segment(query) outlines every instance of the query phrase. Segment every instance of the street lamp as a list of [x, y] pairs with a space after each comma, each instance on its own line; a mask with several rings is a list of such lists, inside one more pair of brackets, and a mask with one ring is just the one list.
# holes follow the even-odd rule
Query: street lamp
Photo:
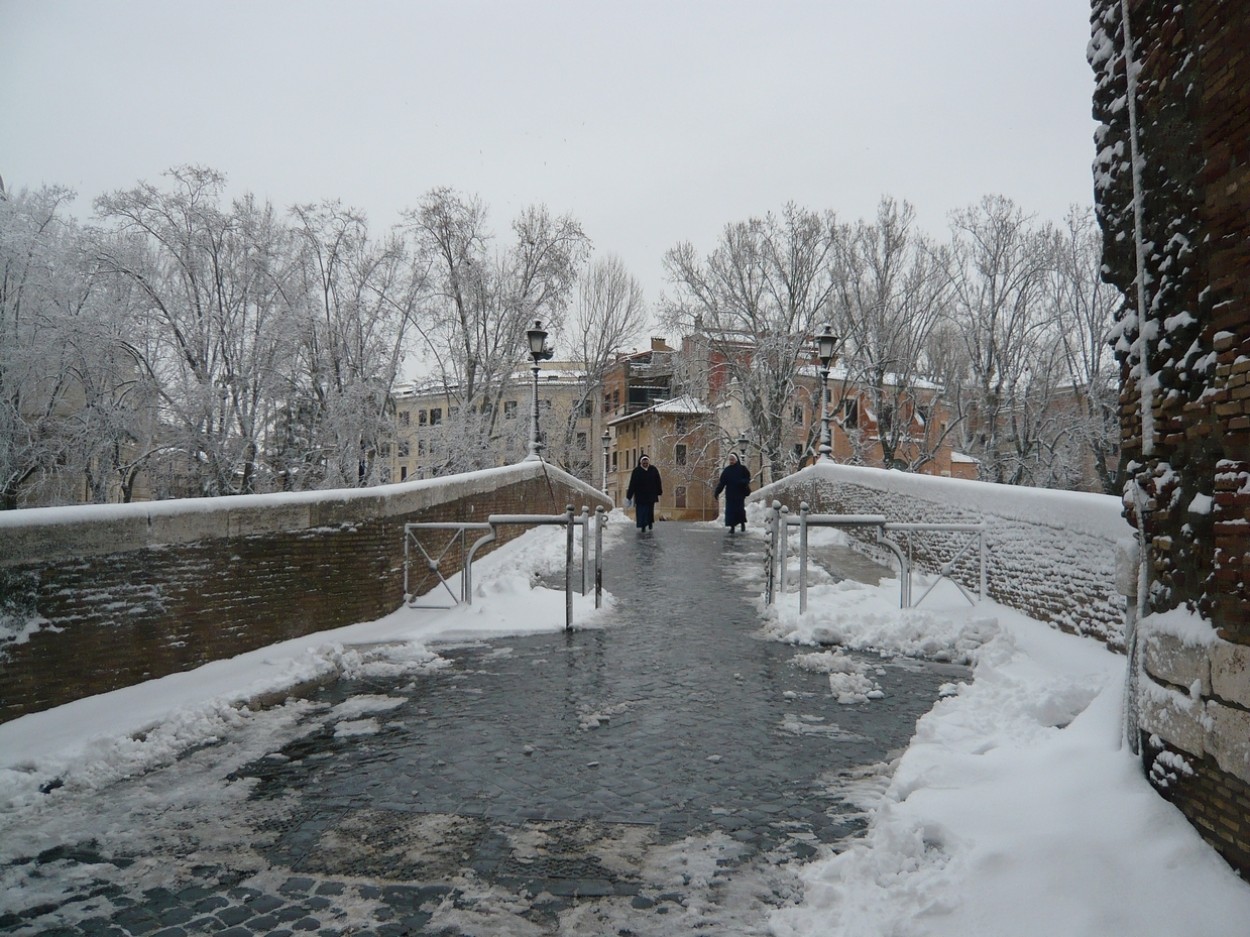
[[745, 460], [747, 447], [750, 442], [745, 430], [738, 437], [737, 442], [741, 460]]
[[533, 387], [532, 416], [528, 454], [523, 461], [542, 461], [541, 451], [543, 447], [541, 440], [539, 426], [539, 410], [538, 391], [539, 361], [550, 357], [551, 353], [546, 348], [546, 341], [548, 334], [542, 327], [541, 320], [535, 319], [533, 325], [526, 333], [532, 359]]
[[609, 451], [611, 436], [609, 431], [605, 429], [601, 437], [603, 453], [603, 490], [606, 495], [608, 491], [609, 457]]
[[822, 425], [819, 461], [832, 461], [830, 417], [828, 410], [828, 392], [827, 387], [830, 368], [836, 357], [835, 351], [839, 338], [832, 333], [830, 325], [826, 324], [822, 333], [817, 337], [818, 353], [820, 364], [820, 380], [821, 417]]

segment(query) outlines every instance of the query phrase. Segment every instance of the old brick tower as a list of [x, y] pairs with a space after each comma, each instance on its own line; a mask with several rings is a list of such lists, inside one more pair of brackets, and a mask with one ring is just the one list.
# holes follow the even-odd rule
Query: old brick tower
[[1097, 78], [1095, 192], [1105, 245], [1105, 277], [1125, 294], [1115, 339], [1122, 370], [1121, 425], [1126, 467], [1125, 510], [1138, 531], [1140, 548], [1135, 655], [1138, 666], [1134, 696], [1141, 751], [1151, 780], [1242, 875], [1250, 879], [1250, 601], [1245, 579], [1250, 562], [1250, 4], [1237, 0], [1177, 4], [1174, 0], [1094, 0], [1090, 60]]

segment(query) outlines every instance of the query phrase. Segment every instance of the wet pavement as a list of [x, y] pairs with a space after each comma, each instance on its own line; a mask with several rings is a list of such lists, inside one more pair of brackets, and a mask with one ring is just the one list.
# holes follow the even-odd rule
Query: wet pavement
[[827, 674], [793, 665], [801, 650], [761, 638], [757, 604], [763, 543], [754, 535], [731, 537], [711, 525], [666, 523], [647, 535], [622, 535], [605, 560], [605, 584], [619, 599], [605, 627], [438, 649], [450, 667], [340, 681], [303, 700], [266, 712], [168, 766], [77, 799], [65, 791], [41, 829], [23, 831], [29, 849], [0, 868], [0, 934], [246, 936], [266, 934], [765, 934], [768, 910], [801, 900], [796, 864], [845, 843], [862, 828], [861, 791], [883, 784], [889, 762], [910, 740], [916, 718], [931, 707], [941, 684], [966, 673], [950, 665], [863, 658], [880, 697], [849, 705], [836, 701]]

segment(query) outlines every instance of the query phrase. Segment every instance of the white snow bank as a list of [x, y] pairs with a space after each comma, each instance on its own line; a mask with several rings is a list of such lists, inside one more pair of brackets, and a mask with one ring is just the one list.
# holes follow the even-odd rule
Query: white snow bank
[[843, 853], [814, 862], [804, 870], [804, 902], [773, 914], [772, 925], [778, 937], [922, 937], [986, 935], [1093, 937], [1112, 935], [1242, 937], [1250, 919], [1250, 889], [1146, 781], [1139, 761], [1120, 745], [1124, 659], [1091, 640], [1066, 635], [1000, 605], [972, 608], [955, 591], [933, 593], [923, 610], [898, 610], [896, 582], [875, 587], [851, 584], [823, 588], [806, 615], [797, 614], [797, 595], [785, 595], [766, 626], [775, 636], [804, 645], [834, 640], [847, 646], [910, 654], [939, 652], [975, 663], [974, 681], [960, 685], [917, 722], [916, 734], [874, 810], [866, 834]]

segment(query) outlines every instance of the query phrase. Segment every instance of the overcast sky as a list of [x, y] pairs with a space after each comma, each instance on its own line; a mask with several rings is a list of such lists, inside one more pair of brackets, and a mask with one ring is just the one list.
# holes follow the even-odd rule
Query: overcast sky
[[1086, 62], [1089, 0], [754, 0], [750, 2], [422, 0], [245, 0], [0, 0], [0, 175], [10, 189], [60, 183], [77, 189], [81, 203], [183, 164], [207, 165], [228, 174], [233, 192], [249, 190], [280, 205], [334, 198], [367, 211], [375, 229], [393, 223], [428, 190], [441, 184], [482, 197], [500, 234], [522, 207], [539, 202], [578, 218], [600, 253], [618, 253], [654, 300], [663, 285], [661, 255], [680, 240], [710, 250], [723, 225], [795, 203], [852, 220], [871, 216], [883, 193], [914, 203], [925, 230], [944, 234], [947, 213], [996, 192], [1044, 218], [1060, 219], [1071, 203], [1092, 203], [1092, 73]]

